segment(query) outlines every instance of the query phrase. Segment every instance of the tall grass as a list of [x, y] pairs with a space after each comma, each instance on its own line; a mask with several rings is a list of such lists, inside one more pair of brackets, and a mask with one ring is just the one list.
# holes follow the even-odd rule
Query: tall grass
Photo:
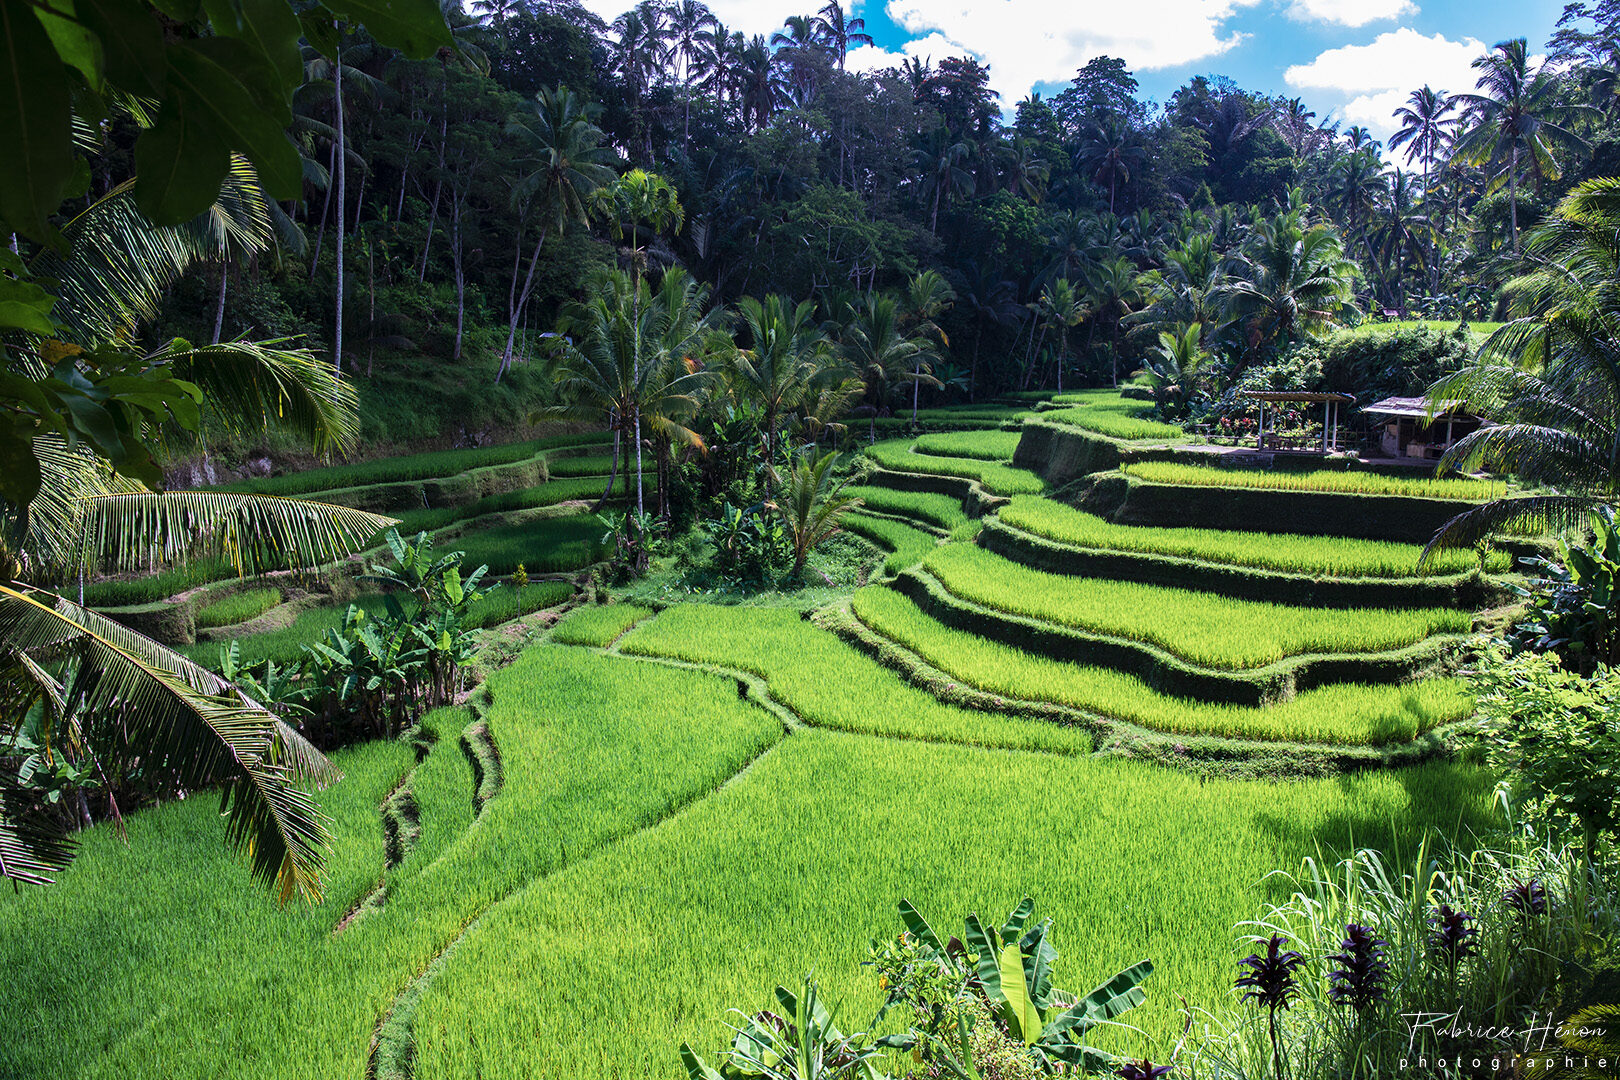
[[222, 598], [199, 609], [196, 614], [196, 625], [200, 628], [230, 626], [253, 619], [274, 607], [282, 601], [282, 593], [279, 588], [268, 587], [248, 589]]
[[[1117, 524], [1051, 500], [1032, 496], [1017, 496], [998, 513], [1001, 521], [1047, 539], [1080, 547], [1180, 557], [1207, 562], [1323, 577], [1362, 577], [1395, 578], [1416, 576], [1421, 545], [1382, 541], [1244, 532], [1213, 529], [1150, 527]], [[1465, 573], [1480, 567], [1475, 552], [1450, 550], [1435, 553], [1428, 572], [1438, 574]], [[1492, 551], [1484, 567], [1491, 572], [1506, 572], [1512, 565], [1506, 552]]]
[[857, 511], [846, 515], [840, 523], [846, 531], [870, 540], [889, 552], [883, 566], [883, 572], [891, 575], [916, 564], [937, 546], [939, 541], [937, 536], [897, 521], [872, 516]]
[[471, 469], [525, 461], [548, 449], [598, 444], [603, 441], [603, 432], [555, 436], [506, 445], [429, 452], [300, 471], [275, 477], [247, 480], [221, 486], [221, 490], [288, 496], [374, 484], [448, 477]]
[[869, 485], [853, 485], [845, 489], [845, 493], [862, 499], [864, 509], [877, 512], [910, 518], [946, 530], [956, 529], [968, 520], [960, 500], [950, 495], [926, 492], [914, 492]]
[[720, 665], [751, 672], [769, 680], [771, 693], [801, 715], [824, 726], [866, 733], [954, 742], [982, 746], [1088, 753], [1092, 743], [1086, 732], [1041, 721], [972, 711], [943, 704], [926, 692], [899, 680], [896, 675], [827, 631], [801, 620], [797, 612], [782, 609], [738, 608], [690, 604], [672, 608], [633, 629], [620, 643], [621, 652]]
[[913, 449], [922, 454], [979, 459], [1000, 462], [1011, 462], [1022, 433], [994, 430], [925, 434], [916, 439]]
[[564, 644], [591, 646], [601, 648], [609, 646], [631, 626], [653, 613], [650, 609], [627, 603], [581, 607], [570, 613], [552, 629], [552, 641]]
[[1105, 669], [1053, 660], [943, 626], [897, 591], [875, 585], [854, 594], [854, 613], [874, 631], [906, 647], [949, 676], [983, 691], [1019, 699], [1051, 702], [1173, 733], [1350, 745], [1376, 745], [1407, 741], [1438, 725], [1462, 718], [1472, 708], [1472, 699], [1461, 680], [1443, 679], [1402, 686], [1333, 685], [1308, 691], [1288, 701], [1264, 707], [1213, 704], [1162, 695], [1139, 678]]
[[1072, 407], [1046, 411], [1039, 414], [1042, 419], [1095, 432], [1112, 438], [1126, 440], [1167, 440], [1184, 438], [1185, 433], [1180, 426], [1148, 418], [1153, 407], [1150, 402], [1124, 398], [1115, 390], [1094, 390], [1062, 395], [1053, 399], [1055, 404], [1073, 403]]
[[[1411, 843], [1423, 826], [1485, 821], [1485, 784], [1477, 775], [1444, 766], [1281, 785], [1200, 780], [1134, 763], [990, 752], [812, 731], [792, 735], [737, 782], [692, 809], [531, 886], [481, 921], [435, 982], [420, 1012], [419, 1080], [572, 1080], [585, 1076], [678, 1080], [686, 1075], [674, 1050], [683, 1040], [706, 1050], [728, 1041], [728, 1009], [771, 1002], [770, 989], [813, 971], [845, 1032], [867, 1027], [882, 996], [866, 960], [869, 941], [898, 935], [897, 901], [906, 897], [939, 927], [955, 929], [963, 912], [1002, 915], [1028, 894], [1055, 920], [1056, 984], [1086, 989], [1145, 956], [1154, 961], [1146, 1006], [1124, 1018], [1145, 1031], [1101, 1036], [1112, 1049], [1140, 1053], [1152, 1045], [1161, 1061], [1180, 1034], [1179, 993], [1194, 1005], [1226, 1004], [1237, 957], [1230, 928], [1254, 909], [1268, 872], [1316, 849]], [[901, 1077], [916, 1065], [899, 1053], [880, 1071]]]
[[1142, 462], [1122, 466], [1125, 473], [1147, 482], [1175, 485], [1404, 496], [1440, 499], [1478, 501], [1502, 496], [1506, 491], [1505, 482], [1457, 477], [1439, 478], [1415, 478], [1363, 471], [1316, 470], [1304, 471], [1268, 471], [1160, 462]]
[[994, 609], [1079, 630], [1153, 644], [1193, 663], [1227, 669], [1255, 668], [1292, 656], [1323, 653], [1370, 653], [1402, 648], [1436, 634], [1468, 632], [1472, 622], [1470, 613], [1445, 608], [1320, 610], [1229, 598], [1215, 594], [1128, 582], [1081, 578], [1035, 570], [976, 547], [951, 544], [929, 555], [924, 564], [954, 596]]
[[976, 480], [988, 491], [1000, 495], [1041, 493], [1045, 488], [1044, 480], [1032, 472], [997, 463], [964, 458], [954, 458], [915, 453], [910, 448], [910, 439], [882, 441], [867, 448], [866, 453], [885, 468], [905, 472], [958, 477]]

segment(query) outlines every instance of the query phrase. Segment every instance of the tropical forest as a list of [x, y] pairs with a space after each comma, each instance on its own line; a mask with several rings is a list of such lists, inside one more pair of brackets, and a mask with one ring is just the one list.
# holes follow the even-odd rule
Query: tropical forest
[[[1283, 0], [1212, 4], [886, 3], [514, 0], [0, 0], [0, 1080], [642, 1080], [1330, 1080], [1620, 1077], [1620, 3]], [[1456, 46], [1455, 63], [1407, 62], [1347, 104], [1308, 80], [1412, 39]], [[1442, 17], [1462, 43], [1405, 28], [1283, 68], [1377, 20]], [[1198, 7], [1219, 39], [1179, 68], [1154, 52]], [[1069, 54], [1060, 82], [1040, 73], [1064, 25], [1102, 26]], [[927, 30], [960, 15], [986, 44]]]

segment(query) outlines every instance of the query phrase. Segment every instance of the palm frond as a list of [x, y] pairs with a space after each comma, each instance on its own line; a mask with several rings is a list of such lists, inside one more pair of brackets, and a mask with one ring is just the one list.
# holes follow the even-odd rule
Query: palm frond
[[[319, 900], [324, 859], [331, 840], [311, 792], [299, 782], [310, 776], [331, 778], [336, 771], [306, 744], [289, 744], [286, 727], [271, 713], [242, 697], [227, 683], [130, 630], [50, 593], [0, 585], [0, 680], [11, 692], [26, 677], [23, 660], [58, 666], [63, 673], [62, 698], [84, 715], [117, 716], [122, 739], [97, 749], [104, 762], [133, 764], [136, 758], [147, 775], [188, 791], [220, 784], [229, 840], [249, 855], [254, 879], [274, 884], [283, 903], [296, 895]], [[25, 834], [7, 814], [12, 844]]]
[[1471, 546], [1493, 535], [1525, 535], [1581, 527], [1587, 524], [1594, 509], [1603, 504], [1603, 500], [1584, 496], [1547, 495], [1506, 498], [1489, 502], [1457, 515], [1446, 522], [1425, 547], [1419, 559], [1419, 570], [1425, 568], [1434, 553], [1442, 550]]
[[74, 844], [57, 823], [50, 818], [33, 813], [31, 794], [6, 769], [0, 769], [0, 879], [30, 884], [47, 885], [54, 881], [53, 875], [64, 869], [74, 854]]
[[112, 570], [131, 571], [213, 557], [227, 559], [240, 575], [255, 574], [277, 569], [308, 570], [333, 562], [360, 548], [380, 531], [399, 522], [395, 519], [337, 505], [290, 498], [215, 491], [181, 491], [99, 495], [85, 500], [85, 534], [87, 550]]

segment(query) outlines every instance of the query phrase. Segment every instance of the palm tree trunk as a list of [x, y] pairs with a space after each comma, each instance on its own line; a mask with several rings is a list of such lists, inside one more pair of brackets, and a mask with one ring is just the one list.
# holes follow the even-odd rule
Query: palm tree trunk
[[621, 431], [621, 425], [616, 422], [613, 425], [614, 437], [612, 462], [607, 486], [598, 502], [592, 509], [592, 513], [599, 513], [611, 496], [620, 463]]
[[1517, 256], [1520, 250], [1517, 222], [1517, 179], [1518, 147], [1516, 138], [1511, 145], [1510, 156], [1509, 188], [1510, 196], [1510, 229], [1513, 255]]
[[342, 91], [341, 24], [334, 22], [339, 35], [334, 66], [336, 159], [337, 173], [337, 219], [335, 229], [336, 274], [335, 279], [335, 330], [333, 348], [334, 370], [340, 374], [342, 369], [344, 274], [344, 249], [346, 182], [346, 142], [344, 132], [344, 113]]
[[642, 470], [643, 466], [642, 451], [642, 443], [639, 404], [635, 409], [634, 414], [635, 441], [637, 476], [637, 505], [638, 515], [644, 515], [644, 499]]
[[327, 186], [323, 202], [323, 207], [310, 266], [310, 281], [313, 282], [316, 275], [326, 224], [329, 217], [332, 194], [332, 181], [335, 175], [338, 147], [334, 140], [329, 158]]
[[916, 366], [914, 371], [912, 423], [913, 427], [917, 425], [918, 405], [920, 390], [920, 361]]
[[218, 344], [221, 338], [223, 318], [227, 293], [228, 273], [228, 262], [220, 261], [220, 278], [213, 331], [211, 343]]

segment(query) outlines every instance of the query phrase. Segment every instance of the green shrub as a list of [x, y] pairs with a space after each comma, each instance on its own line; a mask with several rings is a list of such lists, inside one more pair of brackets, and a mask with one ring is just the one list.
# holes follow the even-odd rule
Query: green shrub
[[1189, 465], [1167, 462], [1142, 462], [1124, 465], [1123, 472], [1146, 482], [1170, 485], [1350, 493], [1477, 501], [1502, 497], [1506, 492], [1506, 484], [1500, 481], [1469, 478], [1416, 478], [1364, 471], [1313, 470], [1309, 471], [1265, 471], [1214, 466]]
[[1312, 609], [1230, 598], [1214, 594], [1137, 583], [1081, 578], [1035, 570], [976, 547], [949, 545], [929, 555], [923, 564], [953, 595], [985, 607], [1084, 631], [1153, 644], [1192, 663], [1225, 669], [1256, 668], [1293, 656], [1322, 653], [1371, 653], [1403, 648], [1436, 634], [1467, 633], [1473, 620], [1469, 613], [1445, 608], [1393, 609]]
[[201, 608], [196, 614], [196, 625], [200, 628], [230, 626], [256, 618], [282, 601], [281, 589], [266, 587], [245, 590], [220, 599]]
[[1427, 730], [1466, 717], [1471, 701], [1462, 682], [1444, 678], [1403, 686], [1334, 685], [1307, 691], [1285, 702], [1262, 707], [1216, 704], [1162, 695], [1139, 678], [1114, 671], [1045, 658], [939, 624], [906, 597], [889, 588], [873, 586], [856, 593], [853, 603], [856, 616], [874, 631], [909, 650], [940, 671], [979, 690], [1019, 700], [1045, 701], [1171, 733], [1353, 745], [1380, 745], [1410, 741]]
[[[1017, 495], [997, 516], [1005, 523], [1050, 540], [1081, 547], [1159, 555], [1312, 576], [1397, 578], [1415, 576], [1422, 546], [1394, 542], [1192, 528], [1135, 526], [1111, 523], [1102, 518], [1044, 498]], [[1465, 574], [1479, 567], [1479, 556], [1471, 550], [1437, 551], [1426, 571], [1435, 574]], [[1512, 568], [1508, 553], [1494, 550], [1487, 557], [1485, 569], [1499, 574]]]

